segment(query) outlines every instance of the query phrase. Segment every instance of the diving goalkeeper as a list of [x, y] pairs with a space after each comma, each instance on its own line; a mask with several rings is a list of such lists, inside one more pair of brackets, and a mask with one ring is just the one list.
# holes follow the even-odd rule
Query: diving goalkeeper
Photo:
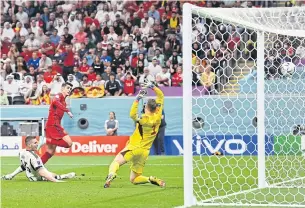
[[130, 137], [128, 142], [126, 146], [115, 158], [111, 164], [109, 168], [109, 173], [106, 179], [105, 183], [104, 188], [110, 187], [110, 183], [116, 178], [117, 172], [121, 166], [130, 161], [131, 165], [130, 181], [134, 184], [141, 184], [150, 183], [161, 187], [165, 187], [165, 182], [162, 180], [152, 176], [148, 177], [142, 175], [144, 166], [149, 154], [151, 146], [156, 137], [159, 127], [161, 123], [162, 112], [164, 100], [164, 95], [162, 91], [152, 83], [147, 81], [143, 86], [153, 89], [156, 94], [157, 99], [148, 99], [148, 100], [145, 106], [145, 113], [138, 117], [138, 108], [139, 102], [145, 95], [143, 90], [140, 91], [132, 105], [130, 112], [130, 116], [136, 123], [136, 127], [133, 133]]

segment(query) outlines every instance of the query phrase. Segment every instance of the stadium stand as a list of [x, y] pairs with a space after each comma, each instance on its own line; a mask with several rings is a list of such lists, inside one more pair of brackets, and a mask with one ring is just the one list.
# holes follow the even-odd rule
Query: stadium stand
[[[185, 1], [90, 1], [3, 1], [1, 3], [1, 57], [0, 74], [1, 87], [11, 104], [22, 104], [45, 105], [49, 103], [50, 97], [59, 92], [60, 86], [64, 81], [72, 82], [74, 88], [72, 97], [88, 97], [119, 96], [118, 93], [109, 93], [104, 86], [120, 84], [119, 95], [133, 95], [140, 84], [147, 77], [161, 86], [176, 88], [181, 87], [183, 83], [182, 70], [182, 6]], [[203, 80], [210, 76], [214, 76], [212, 85], [208, 86], [204, 94], [231, 93], [236, 93], [239, 87], [236, 83], [240, 76], [246, 76], [254, 65], [254, 61], [256, 57], [255, 46], [256, 37], [249, 32], [245, 33], [243, 28], [236, 28], [206, 19], [197, 18], [194, 27], [198, 34], [193, 40], [194, 54], [201, 60], [194, 60], [193, 73], [194, 85], [205, 85]], [[191, 1], [191, 3], [206, 7], [254, 7], [291, 6], [305, 3], [301, 2], [250, 1], [246, 2], [234, 1]], [[304, 53], [304, 47], [300, 44], [290, 44], [291, 57], [295, 52]], [[206, 68], [211, 68], [212, 75], [205, 74]], [[116, 79], [109, 80], [112, 73]]]

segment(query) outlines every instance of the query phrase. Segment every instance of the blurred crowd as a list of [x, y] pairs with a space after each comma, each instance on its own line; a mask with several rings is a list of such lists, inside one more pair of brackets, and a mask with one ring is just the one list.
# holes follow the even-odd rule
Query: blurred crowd
[[[153, 81], [160, 86], [171, 87], [178, 87], [183, 85], [182, 71], [182, 4], [188, 2], [204, 7], [272, 7], [274, 2], [256, 1], [241, 2], [237, 1], [168, 1], [164, 0], [154, 1], [91, 1], [56, 1], [52, 0], [42, 1], [8, 1], [2, 0], [1, 5], [1, 60], [0, 64], [1, 104], [11, 103], [21, 104], [23, 101], [28, 104], [42, 105], [49, 104], [52, 96], [60, 92], [61, 84], [66, 81], [71, 82], [74, 88], [72, 97], [132, 96], [139, 85], [146, 79]], [[211, 94], [215, 83], [225, 84], [228, 80], [238, 58], [243, 55], [254, 60], [256, 56], [255, 47], [256, 35], [244, 29], [231, 27], [202, 18], [198, 18], [192, 23], [196, 26], [193, 32], [193, 45], [193, 77], [194, 85], [203, 85], [206, 94]], [[247, 48], [246, 54], [237, 54], [242, 41], [248, 44], [242, 47]]]

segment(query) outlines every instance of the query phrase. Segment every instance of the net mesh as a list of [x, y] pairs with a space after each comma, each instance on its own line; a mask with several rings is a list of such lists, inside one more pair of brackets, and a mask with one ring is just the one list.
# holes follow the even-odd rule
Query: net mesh
[[[305, 41], [305, 7], [296, 7], [294, 8], [236, 9], [213, 9], [193, 8], [192, 27], [192, 40], [193, 58], [192, 62], [193, 78], [193, 164], [194, 194], [199, 204], [212, 203], [233, 204], [274, 204], [284, 206], [305, 206], [305, 162], [303, 153], [305, 149]], [[258, 188], [258, 174], [257, 117], [257, 70], [265, 70], [265, 124], [266, 188]], [[257, 68], [257, 30], [264, 31], [264, 69]]]

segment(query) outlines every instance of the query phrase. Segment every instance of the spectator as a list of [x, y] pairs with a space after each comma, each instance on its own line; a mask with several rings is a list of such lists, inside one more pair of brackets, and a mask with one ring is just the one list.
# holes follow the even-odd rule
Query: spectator
[[11, 63], [15, 65], [16, 64], [16, 60], [19, 54], [19, 52], [15, 44], [12, 44], [10, 49], [7, 55], [8, 57], [11, 61]]
[[6, 81], [3, 82], [3, 88], [4, 92], [8, 95], [14, 95], [19, 94], [19, 87], [17, 83], [14, 79], [14, 76], [12, 75], [7, 75], [6, 77]]
[[203, 87], [204, 85], [204, 92], [203, 90], [204, 95], [207, 95], [211, 94], [212, 90], [213, 90], [213, 86], [215, 82], [215, 73], [211, 72], [211, 65], [207, 65], [204, 71], [201, 76], [201, 80], [200, 80]]
[[[73, 35], [77, 34], [82, 26], [80, 21], [79, 20], [75, 20], [75, 15], [71, 15], [68, 25], [69, 30], [69, 34]], [[70, 44], [69, 42], [68, 44]]]
[[5, 39], [3, 38], [8, 38], [10, 42], [11, 41], [12, 41], [15, 36], [15, 33], [11, 26], [12, 25], [8, 22], [5, 22], [4, 25], [4, 27], [2, 31], [1, 38], [3, 40]]
[[40, 105], [50, 105], [50, 90], [49, 90], [47, 85], [46, 84], [42, 86], [42, 91], [39, 97], [39, 101]]
[[109, 120], [106, 120], [105, 123], [104, 127], [106, 132], [106, 135], [109, 136], [116, 136], [118, 135], [117, 131], [119, 127], [119, 123], [117, 119], [116, 121], [116, 117], [114, 112], [110, 112], [109, 115]]
[[42, 87], [47, 84], [46, 83], [44, 80], [44, 78], [42, 74], [38, 74], [36, 77], [37, 83], [37, 87], [40, 92], [42, 91]]
[[148, 50], [148, 55], [147, 53], [148, 61], [152, 61], [152, 60], [155, 55], [155, 54], [157, 47], [157, 41], [154, 40], [152, 43], [152, 45]]
[[22, 56], [18, 56], [16, 60], [15, 71], [17, 72], [21, 72], [23, 74], [27, 73], [29, 71], [27, 67], [26, 63]]
[[52, 66], [52, 62], [51, 58], [47, 57], [46, 53], [42, 53], [42, 56], [40, 60], [39, 59], [39, 64], [38, 71], [41, 72], [45, 72], [49, 66]]
[[36, 38], [40, 43], [40, 44], [45, 42], [46, 41], [46, 37], [47, 37], [44, 33], [43, 29], [39, 28], [38, 31], [38, 35], [37, 33]]
[[110, 74], [109, 78], [110, 79], [105, 82], [105, 92], [107, 96], [120, 96], [122, 92], [121, 86], [118, 80], [115, 79], [115, 75], [114, 74]]
[[154, 5], [152, 5], [149, 12], [148, 11], [148, 16], [151, 17], [156, 21], [156, 20], [160, 20], [160, 16], [159, 11], [156, 10]]
[[29, 75], [33, 77], [34, 80], [38, 74], [36, 69], [35, 71], [35, 69], [34, 66], [30, 65], [32, 66], [29, 66], [29, 72], [25, 75]]
[[102, 74], [104, 71], [104, 65], [99, 56], [97, 55], [96, 55], [92, 66], [95, 72], [99, 74]]
[[68, 77], [68, 78], [67, 82], [71, 83], [73, 87], [72, 88], [72, 89], [77, 87], [81, 87], [80, 86], [79, 82], [78, 82], [73, 74], [69, 74]]
[[172, 86], [176, 87], [181, 86], [182, 86], [183, 80], [182, 68], [180, 67], [181, 66], [177, 67], [176, 74], [175, 72], [173, 76], [172, 77], [172, 81], [171, 79]]
[[99, 43], [102, 39], [100, 33], [96, 30], [96, 26], [95, 25], [91, 25], [90, 27], [90, 31], [88, 32], [87, 37], [89, 38], [90, 42], [91, 42], [95, 44]]
[[165, 59], [163, 54], [161, 54], [161, 52], [159, 48], [156, 48], [155, 53], [155, 57], [154, 55], [153, 59], [156, 59], [158, 64], [159, 65], [163, 67], [164, 65], [165, 67], [165, 64], [164, 59]]
[[40, 98], [39, 100], [40, 95], [40, 91], [38, 90], [37, 85], [36, 83], [32, 83], [32, 87], [29, 90], [24, 96], [25, 102], [26, 104], [35, 105], [39, 105], [40, 103]]
[[171, 76], [169, 72], [168, 73], [168, 68], [164, 67], [163, 67], [161, 72], [157, 73], [156, 78], [156, 82], [158, 85], [159, 86], [170, 86], [171, 82], [170, 84], [171, 81], [170, 76]]
[[173, 55], [169, 58], [169, 60], [173, 66], [174, 65], [181, 64], [182, 63], [182, 59], [181, 56], [178, 55], [177, 50], [174, 49], [173, 51]]
[[49, 39], [47, 39], [48, 44], [49, 43], [51, 42], [53, 45], [54, 48], [56, 44], [57, 45], [58, 45], [60, 40], [60, 36], [58, 34], [58, 30], [56, 29], [54, 29], [52, 35], [49, 36]]
[[83, 56], [82, 63], [79, 68], [80, 73], [85, 74], [89, 74], [89, 65], [87, 63], [87, 59], [88, 58], [84, 57]]
[[135, 83], [137, 79], [134, 75], [133, 77], [131, 70], [130, 70], [125, 73], [125, 75], [121, 78], [121, 82], [122, 81], [124, 85], [123, 86], [123, 91], [124, 95], [130, 96], [134, 95], [135, 91]]
[[107, 67], [106, 67], [105, 71], [102, 75], [102, 79], [106, 81], [108, 81], [110, 79], [110, 75], [114, 73], [111, 71], [111, 67], [109, 66]]
[[23, 11], [23, 7], [21, 6], [19, 7], [18, 8], [18, 13], [16, 15], [17, 20], [21, 22], [23, 25], [28, 24], [29, 20], [28, 14], [27, 13]]
[[96, 74], [97, 76], [96, 72], [95, 72], [93, 67], [91, 66], [90, 65], [88, 72], [88, 80], [92, 82], [96, 80]]
[[64, 64], [63, 71], [63, 78], [66, 79], [68, 74], [71, 74], [73, 69], [74, 63], [74, 53], [73, 53], [71, 45], [67, 45], [65, 46], [66, 52], [64, 54], [64, 61], [63, 66]]
[[114, 53], [115, 53], [113, 58], [111, 66], [112, 66], [112, 71], [115, 72], [118, 67], [123, 67], [124, 63], [125, 65], [125, 60], [120, 56], [120, 52], [117, 48]]
[[26, 63], [30, 60], [32, 56], [32, 52], [28, 50], [28, 47], [26, 46], [22, 46], [22, 53], [20, 54], [23, 58]]
[[123, 71], [122, 67], [118, 67], [116, 71], [116, 79], [121, 82], [119, 83], [122, 84], [121, 80], [122, 76], [123, 78], [125, 74], [124, 73], [124, 69]]
[[109, 63], [113, 60], [112, 59], [109, 55], [108, 57], [108, 53], [107, 50], [103, 50], [101, 58], [101, 60], [105, 66], [107, 64], [105, 63]]
[[8, 100], [7, 95], [4, 91], [2, 87], [0, 87], [0, 105], [9, 105], [9, 101]]
[[79, 72], [79, 68], [76, 66], [74, 66], [73, 69], [73, 74], [78, 82], [82, 80], [82, 78], [83, 74]]
[[102, 81], [102, 76], [99, 74], [96, 75], [96, 79], [93, 83], [92, 86], [95, 87], [99, 87], [104, 88], [105, 81], [103, 79]]
[[35, 35], [32, 31], [29, 35], [29, 39], [26, 40], [24, 44], [25, 47], [26, 45], [29, 51], [36, 51], [40, 48], [41, 44], [35, 37]]
[[64, 28], [64, 33], [63, 38], [64, 36], [64, 42], [69, 45], [70, 45], [73, 38], [73, 34], [72, 36], [69, 32], [69, 28], [67, 27]]
[[158, 64], [157, 59], [155, 58], [151, 61], [153, 62], [149, 64], [148, 67], [149, 70], [151, 75], [155, 77], [156, 75], [157, 74], [161, 72], [162, 71], [162, 67], [159, 65]]
[[82, 81], [80, 83], [81, 87], [84, 88], [91, 87], [92, 86], [92, 82], [89, 80], [88, 79], [88, 75], [86, 74], [84, 74], [82, 78]]
[[80, 27], [79, 30], [79, 32], [74, 35], [75, 40], [76, 38], [76, 43], [84, 43], [86, 36], [87, 38], [87, 34], [88, 33], [84, 32], [84, 27]]
[[29, 34], [28, 30], [23, 26], [21, 22], [17, 22], [15, 30], [16, 34], [18, 32], [20, 36], [27, 37]]
[[27, 65], [29, 66], [27, 67], [32, 66], [33, 66], [35, 70], [36, 69], [39, 67], [40, 59], [37, 55], [37, 52], [33, 52], [32, 54], [32, 58], [28, 61]]
[[25, 75], [23, 82], [20, 84], [19, 89], [19, 93], [25, 96], [27, 95], [32, 88], [34, 82], [35, 82], [33, 77], [29, 75], [27, 75], [26, 77]]
[[144, 72], [141, 76], [140, 74], [139, 80], [139, 84], [142, 85], [144, 84], [145, 80], [145, 79], [151, 82], [154, 82], [155, 80], [154, 76], [150, 74], [150, 72], [148, 68], [144, 68]]
[[50, 84], [50, 96], [52, 97], [57, 94], [61, 92], [61, 88], [63, 83], [65, 82], [62, 76], [60, 75], [62, 74], [57, 73], [59, 74], [56, 74], [53, 78], [53, 79]]
[[[55, 54], [55, 45], [57, 45], [57, 43], [54, 43], [52, 40], [52, 36], [46, 36], [46, 38], [44, 42], [41, 46], [41, 52], [46, 54], [48, 57], [53, 58], [53, 57]], [[53, 38], [54, 40], [54, 37]]]

